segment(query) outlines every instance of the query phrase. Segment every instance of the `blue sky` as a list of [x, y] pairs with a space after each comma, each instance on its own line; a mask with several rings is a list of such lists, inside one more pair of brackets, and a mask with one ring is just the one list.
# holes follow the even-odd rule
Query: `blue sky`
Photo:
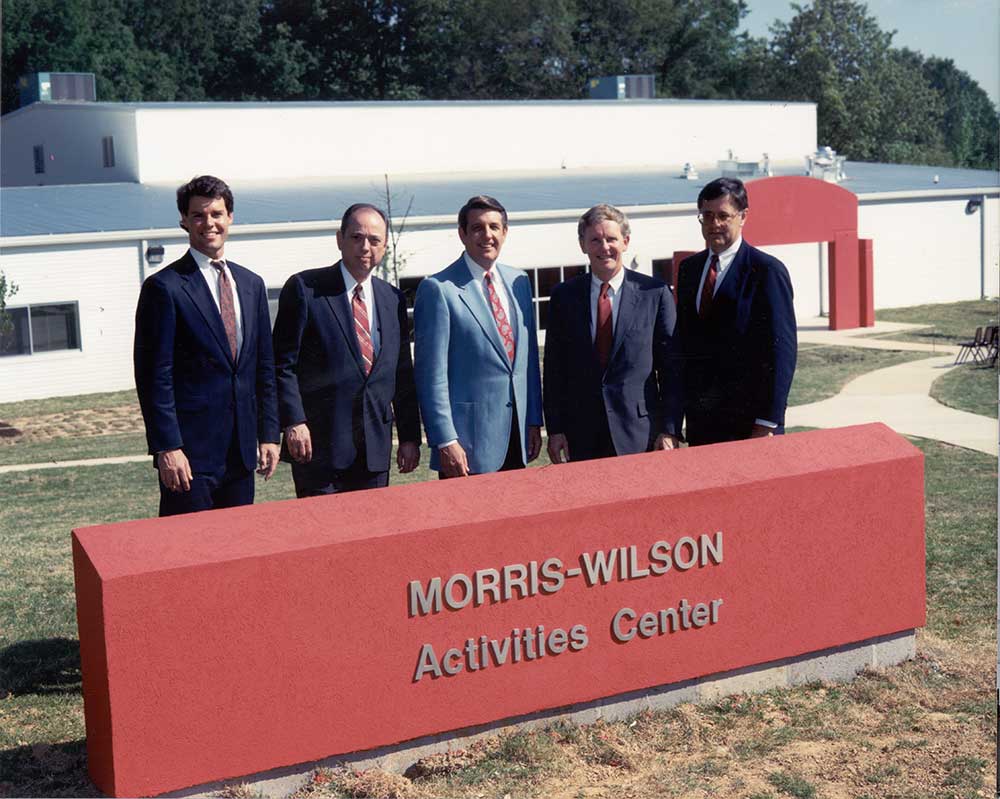
[[[1000, 0], [867, 0], [868, 13], [877, 19], [881, 28], [886, 31], [896, 30], [893, 45], [919, 51], [925, 55], [952, 59], [957, 67], [969, 73], [987, 93], [996, 105], [1000, 105]], [[768, 28], [776, 19], [789, 20], [793, 15], [790, 0], [746, 0], [750, 12], [740, 28], [755, 36], [769, 36]], [[799, 0], [801, 6], [810, 6], [809, 0]]]

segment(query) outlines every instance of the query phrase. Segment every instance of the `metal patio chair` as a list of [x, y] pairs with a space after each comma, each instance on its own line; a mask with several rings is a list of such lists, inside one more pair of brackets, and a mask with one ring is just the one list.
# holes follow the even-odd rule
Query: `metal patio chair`
[[953, 365], [957, 365], [966, 361], [971, 354], [975, 358], [974, 352], [983, 345], [983, 327], [977, 327], [973, 339], [967, 341], [959, 342], [960, 348]]

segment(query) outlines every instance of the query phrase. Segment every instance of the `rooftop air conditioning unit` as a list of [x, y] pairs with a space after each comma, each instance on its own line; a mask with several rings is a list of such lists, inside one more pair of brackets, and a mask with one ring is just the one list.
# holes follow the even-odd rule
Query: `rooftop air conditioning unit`
[[24, 107], [34, 102], [67, 101], [92, 102], [96, 101], [95, 73], [38, 72], [23, 76], [18, 81], [20, 107]]
[[650, 74], [634, 75], [606, 76], [592, 79], [588, 82], [590, 99], [650, 99], [655, 98], [655, 76]]

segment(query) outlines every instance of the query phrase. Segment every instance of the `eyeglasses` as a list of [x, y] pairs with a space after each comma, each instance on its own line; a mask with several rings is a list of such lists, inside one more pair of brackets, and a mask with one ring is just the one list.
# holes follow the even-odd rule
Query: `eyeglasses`
[[737, 217], [742, 216], [744, 212], [741, 211], [736, 214], [707, 212], [699, 212], [697, 215], [698, 220], [701, 224], [718, 222], [725, 225]]

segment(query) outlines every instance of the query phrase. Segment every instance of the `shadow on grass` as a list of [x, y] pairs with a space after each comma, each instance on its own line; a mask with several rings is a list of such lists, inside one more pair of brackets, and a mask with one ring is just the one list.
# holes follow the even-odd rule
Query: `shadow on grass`
[[80, 654], [79, 643], [76, 639], [53, 638], [19, 642], [0, 650], [0, 698], [12, 695], [33, 694], [78, 693], [81, 689]]
[[78, 740], [56, 744], [38, 744], [22, 746], [0, 751], [0, 796], [33, 797], [99, 797], [104, 796], [87, 777], [87, 761], [85, 740]]

